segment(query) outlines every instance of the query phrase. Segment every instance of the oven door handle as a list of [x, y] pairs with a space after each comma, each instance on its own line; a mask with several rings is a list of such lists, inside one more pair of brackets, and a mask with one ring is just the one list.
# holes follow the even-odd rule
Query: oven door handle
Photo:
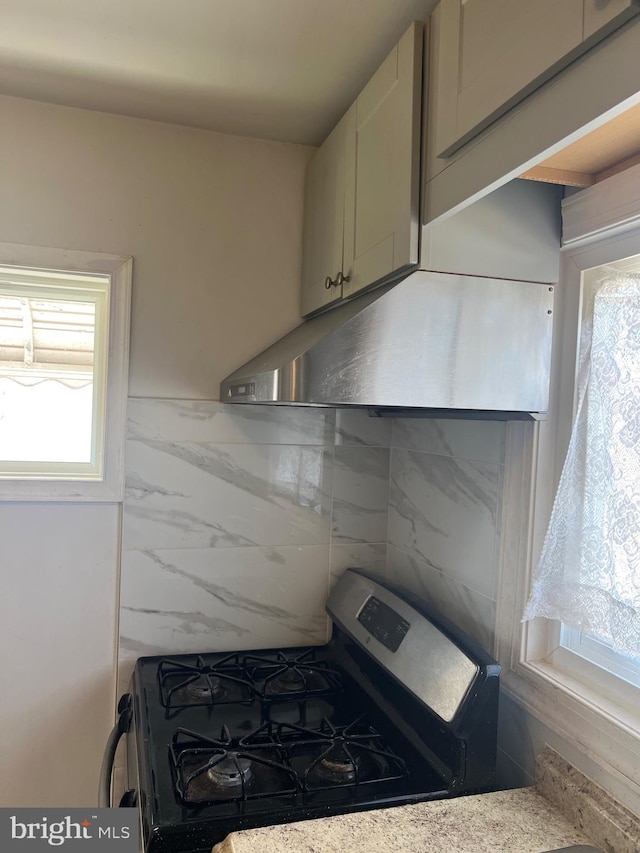
[[120, 738], [129, 730], [131, 719], [131, 694], [124, 694], [118, 704], [118, 720], [111, 732], [106, 743], [99, 779], [98, 807], [111, 807], [111, 784], [113, 767], [116, 751]]

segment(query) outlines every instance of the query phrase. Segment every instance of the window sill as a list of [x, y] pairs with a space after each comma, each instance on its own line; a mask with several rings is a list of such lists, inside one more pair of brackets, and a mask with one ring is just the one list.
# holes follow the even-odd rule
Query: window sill
[[[640, 756], [640, 707], [635, 708], [625, 701], [619, 701], [619, 697], [611, 695], [603, 689], [573, 677], [558, 666], [546, 661], [531, 661], [520, 664], [514, 674], [535, 688], [536, 692], [545, 691], [557, 701], [557, 690], [565, 697], [565, 707], [570, 708], [574, 703], [603, 718], [609, 724], [618, 728], [637, 740], [637, 751]], [[630, 690], [637, 692], [634, 687]]]
[[123, 501], [123, 487], [119, 481], [112, 486], [102, 481], [93, 482], [80, 480], [74, 481], [61, 481], [41, 479], [36, 481], [22, 480], [0, 480], [0, 502], [39, 502], [43, 501], [66, 502], [89, 502], [118, 503]]
[[625, 725], [640, 739], [640, 688], [625, 681], [616, 675], [589, 661], [567, 648], [560, 646], [552, 652], [547, 660], [529, 661], [529, 665], [551, 680], [555, 680], [576, 699], [592, 705], [613, 720]]
[[637, 797], [640, 796], [640, 781], [637, 776], [640, 759], [640, 711], [619, 704], [601, 691], [579, 681], [548, 662], [521, 662], [503, 671], [502, 686], [506, 693], [530, 713], [608, 772], [612, 774]]

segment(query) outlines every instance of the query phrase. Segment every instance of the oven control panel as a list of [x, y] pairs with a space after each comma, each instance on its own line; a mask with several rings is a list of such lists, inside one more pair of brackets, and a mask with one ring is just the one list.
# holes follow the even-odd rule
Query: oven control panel
[[357, 617], [359, 622], [366, 627], [369, 632], [390, 651], [395, 653], [406, 635], [411, 624], [390, 607], [376, 597], [371, 595]]
[[462, 704], [479, 670], [479, 664], [469, 656], [433, 622], [404, 599], [374, 580], [351, 569], [347, 569], [334, 587], [327, 604], [327, 610], [332, 619], [370, 655], [399, 681], [446, 722], [451, 722]]

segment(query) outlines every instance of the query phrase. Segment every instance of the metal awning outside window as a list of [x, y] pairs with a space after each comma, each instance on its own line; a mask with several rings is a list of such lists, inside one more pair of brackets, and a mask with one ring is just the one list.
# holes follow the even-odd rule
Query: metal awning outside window
[[55, 380], [71, 388], [82, 388], [93, 381], [96, 306], [93, 302], [42, 298], [2, 293], [2, 286], [0, 282], [0, 378], [7, 378], [23, 385], [34, 385], [46, 380]]

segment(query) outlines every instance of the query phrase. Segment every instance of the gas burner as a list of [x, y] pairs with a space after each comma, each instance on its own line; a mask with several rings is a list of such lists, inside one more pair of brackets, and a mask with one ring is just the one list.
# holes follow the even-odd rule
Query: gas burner
[[232, 739], [227, 728], [223, 727], [220, 738], [216, 739], [178, 727], [173, 736], [170, 751], [175, 777], [175, 789], [183, 805], [213, 804], [234, 801], [242, 801], [255, 798], [295, 794], [299, 789], [296, 774], [288, 764], [285, 751], [274, 743], [269, 730], [257, 730], [255, 744], [250, 737], [238, 740]]
[[292, 765], [298, 773], [305, 791], [311, 792], [335, 788], [383, 782], [404, 778], [408, 775], [405, 762], [388, 748], [376, 730], [361, 716], [345, 727], [335, 727], [325, 718], [318, 729], [310, 729], [292, 724], [283, 724], [278, 727], [278, 732], [289, 753]]
[[216, 790], [236, 788], [242, 788], [251, 777], [252, 772], [251, 768], [252, 764], [250, 759], [228, 751], [211, 759], [209, 768], [206, 773], [207, 778], [213, 785]]
[[193, 700], [192, 704], [211, 704], [212, 701], [218, 701], [224, 698], [227, 694], [227, 690], [219, 678], [205, 675], [197, 678], [183, 688], [185, 698], [187, 697]]
[[265, 695], [276, 695], [293, 693], [305, 691], [309, 675], [314, 676], [308, 669], [306, 676], [304, 670], [288, 663], [286, 668], [270, 680], [265, 681]]
[[338, 749], [334, 753], [327, 755], [320, 759], [315, 768], [318, 776], [323, 778], [330, 782], [337, 782], [343, 784], [347, 784], [355, 782], [357, 773], [357, 761], [345, 754], [341, 754]]
[[255, 693], [253, 686], [247, 678], [247, 674], [237, 655], [229, 655], [212, 665], [207, 665], [201, 656], [197, 656], [192, 664], [164, 658], [158, 666], [158, 677], [163, 704], [168, 713], [188, 706], [214, 706], [218, 704], [252, 703]]
[[283, 699], [301, 699], [319, 695], [328, 695], [342, 690], [342, 678], [336, 670], [330, 668], [326, 662], [316, 660], [314, 650], [311, 649], [291, 658], [280, 652], [266, 656], [247, 655], [244, 660], [247, 671], [262, 698], [266, 700]]

